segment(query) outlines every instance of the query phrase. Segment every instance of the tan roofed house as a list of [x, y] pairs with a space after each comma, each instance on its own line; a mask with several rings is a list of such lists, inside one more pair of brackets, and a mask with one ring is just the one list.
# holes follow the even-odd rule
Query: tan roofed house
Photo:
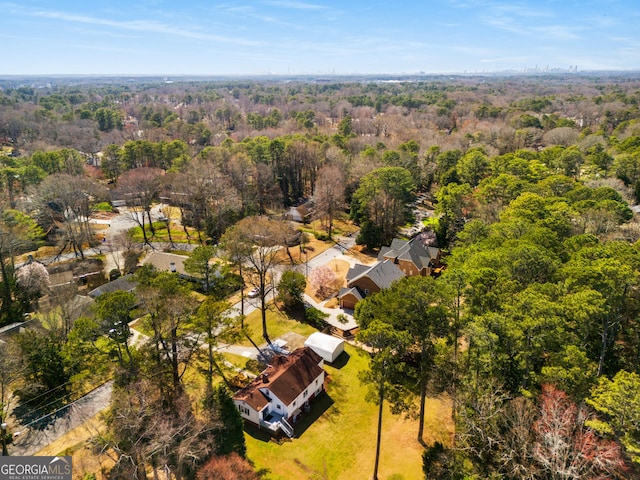
[[190, 276], [184, 269], [184, 261], [190, 257], [168, 253], [153, 251], [146, 256], [143, 261], [143, 264], [150, 264], [160, 271], [167, 271], [176, 273], [183, 276]]

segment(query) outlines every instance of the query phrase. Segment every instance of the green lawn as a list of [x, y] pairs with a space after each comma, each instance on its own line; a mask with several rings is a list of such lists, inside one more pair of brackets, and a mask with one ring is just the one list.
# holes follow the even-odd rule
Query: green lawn
[[[192, 228], [188, 228], [190, 238], [187, 237], [182, 227], [171, 223], [171, 237], [174, 243], [196, 243], [198, 240], [197, 232]], [[147, 233], [148, 240], [154, 242], [169, 242], [169, 237], [167, 227], [164, 222], [154, 222], [155, 235], [152, 234], [151, 229], [147, 224], [145, 229]], [[139, 242], [143, 242], [142, 228], [138, 226], [131, 229], [134, 241]]]
[[[298, 333], [306, 337], [317, 330], [312, 326], [299, 322], [288, 317], [285, 313], [278, 310], [271, 304], [266, 314], [267, 322], [267, 329], [269, 336], [272, 340], [288, 332], [293, 332]], [[247, 327], [251, 337], [257, 345], [265, 344], [262, 334], [262, 319], [260, 310], [258, 309], [245, 317], [244, 324]], [[237, 343], [244, 346], [251, 346], [250, 342], [245, 338]]]
[[[324, 479], [342, 479], [355, 480], [371, 478], [374, 462], [377, 413], [377, 406], [364, 400], [367, 390], [358, 380], [358, 372], [367, 368], [369, 359], [368, 354], [348, 344], [341, 359], [344, 365], [340, 369], [325, 364], [329, 379], [326, 389], [327, 394], [322, 396], [313, 405], [312, 411], [304, 416], [296, 426], [297, 438], [279, 444], [273, 441], [262, 431], [252, 427], [246, 427], [248, 456], [258, 470], [266, 471], [265, 480]], [[417, 433], [417, 422], [389, 414], [389, 410], [385, 405], [379, 479], [421, 479], [421, 448], [415, 438]], [[450, 413], [445, 402], [431, 400], [428, 406], [430, 414], [426, 422], [427, 432], [425, 439], [429, 442], [435, 439], [448, 443], [449, 438], [447, 417]]]

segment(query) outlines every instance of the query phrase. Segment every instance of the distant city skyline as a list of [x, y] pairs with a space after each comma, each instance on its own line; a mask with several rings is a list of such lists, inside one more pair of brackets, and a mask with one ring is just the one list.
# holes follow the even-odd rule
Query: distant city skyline
[[269, 0], [237, 2], [138, 0], [105, 2], [22, 0], [20, 4], [0, 1], [3, 20], [0, 39], [4, 47], [4, 60], [0, 65], [0, 75], [128, 75], [299, 75], [480, 73], [485, 72], [547, 70], [640, 70], [640, 3], [630, 0], [587, 1], [528, 0], [512, 2], [481, 0], [401, 1], [396, 2], [364, 1]]

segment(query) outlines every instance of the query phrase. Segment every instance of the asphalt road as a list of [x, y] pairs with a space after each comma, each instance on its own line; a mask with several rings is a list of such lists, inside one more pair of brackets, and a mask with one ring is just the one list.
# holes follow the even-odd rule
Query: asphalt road
[[[76, 427], [81, 425], [104, 409], [108, 406], [112, 390], [112, 382], [108, 382], [72, 403], [55, 412], [50, 416], [51, 422], [43, 429], [36, 428], [35, 423], [20, 427], [11, 427], [15, 431], [19, 431], [12, 445], [8, 446], [10, 455], [26, 456], [35, 454]], [[355, 244], [355, 234], [351, 237], [341, 237], [334, 246], [321, 253], [304, 264], [298, 265], [297, 269], [302, 273], [310, 272], [314, 268], [342, 255]], [[108, 231], [108, 237], [129, 228], [131, 220], [123, 214], [118, 216], [116, 220], [112, 222]], [[244, 356], [254, 356], [253, 348], [242, 347], [230, 345], [224, 345], [219, 348]], [[260, 298], [249, 299], [245, 298], [244, 313], [247, 315], [260, 307]], [[231, 309], [234, 315], [240, 314], [240, 301]], [[276, 284], [280, 273], [287, 267], [281, 267], [278, 271], [274, 280]], [[271, 301], [276, 293], [274, 288], [268, 296]]]
[[8, 446], [9, 455], [20, 456], [27, 456], [35, 454], [74, 428], [78, 427], [108, 406], [112, 390], [112, 382], [107, 382], [79, 399], [55, 412], [47, 419], [52, 419], [46, 428], [38, 429], [35, 422], [27, 426], [12, 427], [15, 432], [20, 432], [14, 438], [14, 443]]

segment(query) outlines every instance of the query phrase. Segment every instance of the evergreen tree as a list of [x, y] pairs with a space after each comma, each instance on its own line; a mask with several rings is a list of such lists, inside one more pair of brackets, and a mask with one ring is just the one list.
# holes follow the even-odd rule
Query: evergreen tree
[[222, 456], [230, 454], [234, 452], [243, 457], [246, 455], [246, 446], [243, 429], [243, 421], [225, 384], [219, 384], [213, 391], [212, 413], [221, 424], [213, 430], [216, 440], [216, 455]]

